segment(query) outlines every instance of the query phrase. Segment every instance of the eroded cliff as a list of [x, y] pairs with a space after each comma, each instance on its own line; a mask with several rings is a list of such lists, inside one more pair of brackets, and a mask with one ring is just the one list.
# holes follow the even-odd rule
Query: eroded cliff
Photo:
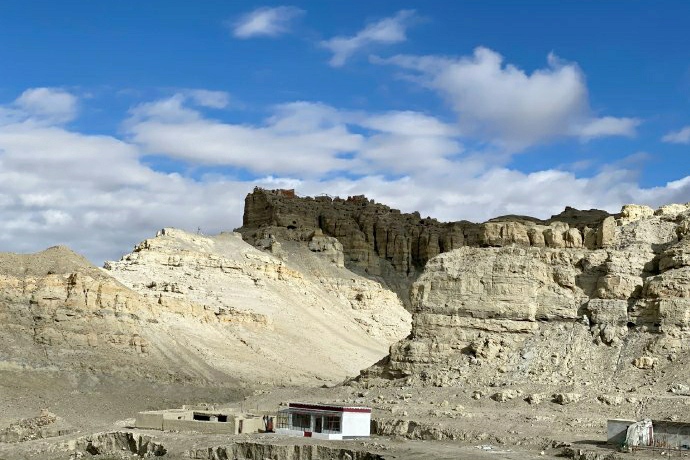
[[608, 216], [597, 229], [598, 243], [590, 248], [579, 246], [557, 248], [514, 245], [502, 247], [464, 247], [439, 255], [428, 262], [424, 272], [412, 286], [413, 324], [411, 336], [391, 347], [390, 357], [363, 374], [364, 380], [379, 376], [407, 379], [411, 382], [443, 386], [469, 383], [492, 386], [519, 384], [551, 384], [581, 389], [589, 385], [636, 386], [652, 385], [661, 380], [667, 383], [688, 381], [690, 322], [690, 206], [673, 205], [654, 210], [647, 206], [625, 206], [617, 219]]
[[597, 210], [581, 211], [571, 208], [547, 220], [521, 216], [503, 216], [481, 224], [464, 221], [444, 223], [430, 217], [422, 218], [419, 213], [403, 213], [360, 195], [343, 199], [326, 196], [310, 197], [299, 197], [291, 190], [266, 190], [257, 188], [245, 198], [243, 227], [238, 230], [248, 242], [260, 247], [266, 247], [266, 242], [271, 236], [281, 241], [311, 241], [317, 231], [335, 238], [342, 244], [345, 266], [357, 272], [378, 280], [393, 289], [408, 306], [410, 284], [419, 276], [428, 261], [439, 254], [463, 247], [500, 247], [515, 244], [528, 247], [567, 248], [583, 248], [594, 249], [609, 244], [608, 228], [613, 220], [606, 212]]
[[158, 236], [141, 242], [132, 253], [99, 269], [63, 246], [32, 255], [0, 254], [0, 339], [5, 344], [0, 350], [0, 369], [15, 371], [64, 371], [166, 382], [196, 382], [228, 385], [238, 380], [247, 383], [312, 383], [319, 380], [336, 382], [383, 357], [390, 343], [408, 335], [410, 316], [395, 295], [369, 280], [361, 278], [307, 250], [303, 257], [314, 257], [319, 276], [295, 268], [290, 263], [251, 247], [235, 234], [229, 233], [208, 237], [165, 228]]

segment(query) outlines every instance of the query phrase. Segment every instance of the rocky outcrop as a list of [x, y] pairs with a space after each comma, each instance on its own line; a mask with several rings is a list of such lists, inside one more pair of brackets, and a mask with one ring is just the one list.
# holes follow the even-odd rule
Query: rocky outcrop
[[330, 237], [314, 237], [317, 252], [307, 251], [300, 257], [312, 261], [319, 277], [294, 266], [286, 259], [259, 251], [231, 232], [211, 237], [165, 228], [154, 238], [143, 241], [119, 261], [107, 262], [102, 270], [65, 248], [53, 248], [35, 255], [0, 254], [0, 339], [5, 345], [0, 352], [0, 369], [62, 371], [170, 382], [193, 382], [232, 385], [238, 382], [304, 383], [318, 381], [337, 382], [383, 357], [391, 343], [409, 334], [410, 316], [393, 293], [338, 266], [339, 244]]
[[216, 446], [203, 449], [197, 449], [187, 452], [187, 457], [191, 459], [206, 460], [257, 459], [265, 459], [272, 458], [290, 460], [383, 460], [385, 457], [379, 454], [362, 450], [356, 450], [324, 445], [296, 443], [291, 445], [287, 445], [253, 442], [238, 442], [225, 446]]
[[389, 264], [399, 273], [407, 275], [423, 267], [427, 260], [440, 253], [463, 245], [463, 223], [444, 224], [430, 218], [422, 219], [418, 213], [407, 214], [372, 201], [363, 196], [356, 196], [343, 199], [325, 196], [301, 198], [296, 196], [293, 191], [276, 190], [271, 191], [258, 188], [246, 197], [242, 231], [243, 236], [251, 242], [264, 237], [266, 233], [276, 234], [283, 239], [310, 241], [316, 231], [337, 239], [342, 245], [347, 265], [361, 268], [373, 275], [381, 275], [386, 269], [382, 264]]
[[60, 436], [71, 433], [75, 430], [61, 418], [52, 413], [47, 410], [42, 410], [39, 416], [23, 419], [11, 424], [6, 428], [0, 431], [0, 443], [6, 443], [23, 442], [38, 439]]
[[364, 267], [375, 274], [380, 272], [379, 258], [389, 262], [398, 273], [411, 274], [423, 268], [427, 261], [441, 253], [465, 246], [475, 247], [516, 245], [559, 248], [570, 247], [595, 246], [597, 230], [610, 214], [597, 210], [581, 211], [568, 207], [565, 211], [546, 220], [522, 216], [502, 216], [481, 224], [464, 221], [443, 223], [429, 217], [422, 219], [418, 212], [407, 214], [375, 202], [362, 195], [342, 199], [327, 196], [309, 197], [298, 197], [293, 190], [268, 190], [257, 188], [245, 198], [242, 233], [245, 238], [254, 239], [270, 230], [285, 238], [305, 241], [312, 236], [315, 230], [336, 238], [341, 242], [348, 261], [351, 265]]
[[431, 218], [421, 218], [419, 213], [402, 213], [360, 195], [343, 199], [326, 196], [310, 197], [298, 197], [293, 190], [266, 190], [257, 188], [246, 197], [242, 228], [238, 229], [247, 241], [267, 250], [272, 246], [266, 242], [272, 239], [311, 242], [315, 234], [336, 238], [342, 246], [345, 266], [381, 281], [398, 293], [403, 300], [409, 303], [408, 291], [411, 283], [421, 272], [428, 261], [439, 254], [463, 247], [500, 247], [514, 245], [528, 247], [571, 248], [596, 248], [608, 244], [608, 234], [602, 226], [609, 214], [599, 210], [581, 211], [571, 208], [547, 220], [518, 216], [503, 216], [481, 224], [464, 221], [444, 223]]
[[[139, 359], [149, 352], [149, 343], [145, 329], [156, 321], [154, 311], [155, 306], [127, 288], [65, 247], [55, 247], [34, 255], [0, 254], [0, 339], [5, 345], [0, 353], [0, 363], [4, 368], [58, 370], [65, 369], [101, 372], [114, 369], [128, 375], [139, 375], [156, 370], [140, 366]], [[158, 367], [158, 371], [167, 375], [167, 370]]]
[[164, 456], [167, 452], [166, 448], [161, 443], [153, 441], [153, 437], [127, 431], [117, 431], [115, 432], [108, 432], [96, 433], [68, 442], [65, 448], [71, 451], [75, 454], [80, 453], [74, 457], [79, 459], [83, 454], [87, 453], [93, 456], [98, 455], [116, 456], [120, 457], [124, 454], [146, 458]]
[[[195, 341], [193, 345], [209, 362], [231, 374], [244, 376], [254, 381], [305, 382], [314, 379], [335, 380], [357, 373], [362, 366], [375, 361], [385, 354], [389, 344], [408, 334], [410, 317], [395, 295], [371, 281], [353, 274], [337, 265], [338, 243], [331, 238], [314, 236], [318, 251], [292, 247], [289, 242], [275, 255], [262, 252], [245, 243], [238, 233], [225, 233], [215, 236], [196, 235], [175, 229], [164, 229], [154, 238], [146, 240], [119, 261], [105, 264], [109, 273], [129, 288], [166, 309], [178, 312], [175, 325], [178, 337], [203, 334], [209, 341]], [[208, 325], [205, 330], [198, 330], [196, 324], [200, 321]], [[288, 366], [292, 371], [286, 376], [281, 366]], [[304, 359], [303, 352], [311, 359]]]
[[[552, 224], [544, 233], [546, 246], [463, 247], [437, 256], [428, 262], [424, 272], [412, 286], [413, 324], [410, 337], [392, 346], [390, 356], [376, 367], [364, 372], [363, 379], [380, 376], [436, 385], [477, 384], [498, 385], [524, 382], [576, 386], [600, 383], [640, 382], [640, 372], [651, 370], [663, 371], [677, 361], [686, 362], [690, 357], [690, 253], [690, 205], [673, 205], [654, 210], [644, 207], [625, 206], [618, 219], [609, 216], [597, 227], [599, 244], [590, 249], [561, 224]], [[524, 235], [511, 231], [513, 235], [524, 241]], [[685, 370], [679, 378], [690, 377]]]

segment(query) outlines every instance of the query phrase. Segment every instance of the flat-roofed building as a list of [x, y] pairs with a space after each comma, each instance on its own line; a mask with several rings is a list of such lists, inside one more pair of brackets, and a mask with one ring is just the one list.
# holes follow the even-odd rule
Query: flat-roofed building
[[240, 413], [228, 410], [192, 409], [185, 408], [181, 409], [174, 409], [139, 412], [136, 417], [135, 427], [143, 429], [154, 429], [166, 431], [193, 431], [212, 434], [232, 434], [255, 433], [266, 430], [266, 418], [259, 415]]
[[370, 436], [371, 414], [371, 408], [324, 404], [296, 403], [289, 403], [288, 408], [280, 411], [277, 418], [276, 433], [297, 436], [312, 437], [322, 439], [345, 439]]

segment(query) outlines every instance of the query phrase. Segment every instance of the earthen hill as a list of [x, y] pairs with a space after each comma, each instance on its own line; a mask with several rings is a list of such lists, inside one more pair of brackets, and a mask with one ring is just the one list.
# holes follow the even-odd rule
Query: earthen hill
[[[145, 408], [162, 408], [213, 395], [239, 407], [276, 407], [288, 400], [372, 406], [374, 433], [411, 439], [463, 441], [471, 446], [488, 443], [528, 452], [523, 458], [541, 458], [540, 452], [573, 458], [612, 459], [610, 450], [590, 455], [579, 448], [604, 437], [606, 418], [684, 421], [690, 400], [690, 204], [672, 204], [655, 208], [626, 204], [618, 214], [570, 208], [546, 220], [522, 216], [504, 216], [481, 223], [463, 221], [446, 223], [393, 209], [365, 198], [298, 197], [292, 190], [256, 190], [246, 196], [242, 228], [210, 237], [167, 227], [136, 245], [131, 252], [99, 269], [67, 248], [56, 247], [31, 255], [0, 254], [0, 427], [9, 426], [4, 435], [25, 438], [72, 430], [122, 429], [122, 420]], [[164, 434], [168, 458], [220, 458], [221, 440], [200, 440], [192, 435]], [[366, 447], [377, 452], [388, 449], [400, 459], [456, 454], [457, 445], [409, 443], [414, 455], [394, 443]], [[64, 443], [45, 440], [45, 444], [25, 443], [16, 448], [0, 445], [0, 457], [65, 452]], [[26, 432], [24, 421], [61, 420], [59, 428]], [[272, 447], [261, 440], [250, 448], [267, 453]]]

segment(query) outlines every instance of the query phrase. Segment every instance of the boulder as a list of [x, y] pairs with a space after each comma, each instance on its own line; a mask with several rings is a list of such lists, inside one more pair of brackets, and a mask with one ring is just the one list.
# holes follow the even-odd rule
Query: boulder
[[620, 215], [620, 221], [621, 225], [625, 225], [625, 224], [649, 217], [655, 214], [655, 211], [651, 207], [643, 205], [628, 204], [623, 206]]
[[512, 389], [506, 389], [493, 394], [491, 397], [494, 401], [501, 402], [505, 402], [514, 399], [520, 395], [519, 391]]
[[658, 364], [658, 359], [654, 357], [647, 356], [643, 356], [633, 360], [632, 364], [639, 369], [653, 369]]
[[582, 395], [577, 393], [558, 393], [553, 396], [554, 402], [561, 405], [566, 405], [574, 403], [580, 401]]

